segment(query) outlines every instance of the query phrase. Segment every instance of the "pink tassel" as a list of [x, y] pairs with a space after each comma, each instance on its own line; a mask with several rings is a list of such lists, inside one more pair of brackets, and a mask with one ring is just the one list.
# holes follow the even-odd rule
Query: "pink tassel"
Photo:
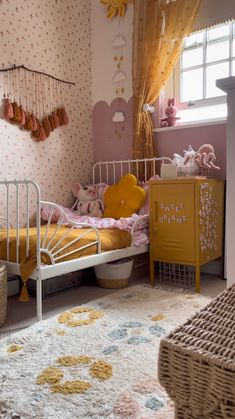
[[19, 105], [18, 106], [17, 102], [13, 102], [12, 106], [13, 108], [14, 117], [11, 119], [15, 122], [19, 122], [21, 118], [21, 115]]
[[32, 121], [32, 117], [27, 111], [26, 116], [26, 121], [24, 127], [27, 130], [32, 131], [33, 126]]
[[68, 123], [68, 116], [66, 112], [64, 106], [62, 109], [61, 107], [61, 112], [64, 122], [65, 125], [69, 124]]
[[47, 137], [44, 129], [42, 125], [40, 125], [40, 130], [39, 134], [38, 141], [44, 141]]
[[13, 107], [11, 103], [9, 98], [5, 98], [4, 101], [5, 102], [4, 107], [4, 116], [9, 119], [12, 119], [14, 116]]
[[32, 132], [36, 131], [38, 127], [38, 122], [36, 117], [32, 114], [31, 116], [32, 118]]
[[59, 117], [58, 116], [56, 112], [53, 112], [54, 120], [55, 129], [56, 127], [57, 129], [60, 125]]
[[64, 124], [64, 122], [63, 117], [61, 112], [61, 108], [58, 108], [56, 113], [59, 120], [59, 126], [65, 125]]
[[42, 121], [42, 125], [44, 129], [46, 136], [46, 137], [50, 137], [49, 136], [52, 130], [50, 123], [47, 117], [45, 117]]
[[54, 120], [54, 117], [52, 113], [48, 118], [49, 121], [51, 126], [52, 131], [56, 128]]
[[20, 118], [19, 122], [21, 125], [25, 125], [26, 119], [26, 114], [22, 106], [20, 104], [19, 110], [20, 108]]
[[37, 139], [39, 138], [40, 130], [41, 125], [39, 124], [41, 123], [37, 122], [37, 129], [36, 130], [32, 132], [32, 136]]

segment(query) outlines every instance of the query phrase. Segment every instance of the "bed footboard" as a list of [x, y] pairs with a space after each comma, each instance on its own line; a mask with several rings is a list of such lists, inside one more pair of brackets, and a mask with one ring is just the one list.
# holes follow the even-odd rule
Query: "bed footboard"
[[[40, 250], [41, 254], [46, 253], [49, 257], [52, 265], [67, 257], [73, 254], [84, 250], [95, 245], [97, 246], [97, 254], [101, 254], [101, 242], [99, 233], [98, 229], [88, 224], [73, 221], [64, 211], [60, 206], [51, 202], [41, 201], [41, 205], [49, 207], [50, 211], [44, 234], [41, 233], [41, 245]], [[79, 246], [81, 239], [88, 235], [92, 230], [95, 234], [95, 240], [85, 245]], [[49, 233], [51, 225], [53, 218], [54, 211], [56, 211], [58, 218], [57, 225], [52, 234], [49, 238]], [[69, 236], [70, 232], [76, 228], [77, 233], [75, 238], [68, 243], [63, 245], [64, 240]], [[54, 243], [54, 240], [58, 234], [61, 228], [66, 222], [66, 226], [67, 224], [66, 232], [60, 236], [59, 240]], [[79, 228], [84, 228], [87, 230], [84, 232], [79, 232]], [[71, 250], [71, 246], [76, 245], [76, 249]]]
[[[0, 183], [0, 206], [1, 210], [0, 219], [0, 237], [4, 238], [2, 246], [2, 253], [0, 258], [7, 266], [8, 274], [20, 274], [20, 265], [22, 253], [27, 259], [30, 255], [31, 244], [33, 239], [35, 245], [35, 235], [32, 240], [31, 231], [31, 225], [36, 229], [36, 265], [35, 270], [32, 276], [36, 280], [37, 292], [37, 319], [42, 320], [42, 270], [45, 265], [42, 262], [43, 255], [47, 255], [52, 266], [63, 259], [92, 246], [96, 246], [96, 254], [101, 254], [101, 242], [98, 230], [94, 227], [84, 223], [78, 223], [69, 218], [65, 213], [61, 207], [53, 203], [41, 200], [40, 189], [36, 182], [29, 180], [2, 180]], [[47, 223], [42, 228], [41, 221], [41, 211], [42, 205], [47, 205], [50, 209], [50, 214]], [[80, 245], [80, 240], [93, 231], [95, 238], [86, 245]], [[53, 230], [53, 234], [49, 234], [52, 223], [54, 210], [59, 214], [59, 219], [58, 223]], [[65, 221], [67, 225], [66, 232], [57, 240], [57, 234]], [[76, 228], [76, 237], [72, 239], [69, 238], [69, 233]], [[79, 228], [87, 229], [86, 231], [80, 232]], [[15, 250], [13, 254], [12, 250], [12, 246]], [[66, 245], [64, 243], [67, 236]]]
[[[36, 268], [30, 277], [36, 280], [37, 294], [37, 319], [42, 320], [42, 280], [64, 273], [115, 260], [147, 251], [147, 245], [140, 249], [133, 245], [133, 236], [139, 228], [139, 224], [148, 219], [147, 215], [142, 217], [135, 222], [131, 230], [132, 242], [131, 247], [101, 253], [101, 243], [99, 231], [96, 227], [83, 223], [79, 223], [71, 219], [58, 204], [41, 200], [40, 189], [36, 182], [29, 180], [0, 180], [0, 234], [3, 228], [4, 241], [6, 245], [3, 261], [6, 263], [9, 273], [19, 274], [20, 261], [22, 250], [21, 233], [26, 237], [23, 243], [25, 257], [30, 256], [30, 246], [32, 239], [30, 227], [36, 225]], [[155, 158], [146, 159], [110, 161], [96, 163], [93, 168], [93, 183], [106, 181], [107, 184], [115, 183], [121, 176], [127, 173], [135, 173], [138, 180], [147, 181], [150, 173], [155, 176], [159, 164], [172, 160], [166, 157]], [[96, 246], [96, 254], [88, 257], [80, 257], [78, 266], [77, 260], [63, 262], [64, 258], [69, 257], [78, 252], [82, 252], [91, 246]], [[49, 216], [45, 225], [41, 226], [41, 206], [49, 206]], [[54, 210], [59, 214], [59, 219], [52, 229]], [[86, 245], [82, 239], [92, 231], [92, 238]], [[66, 221], [64, 232], [57, 240], [57, 234]], [[14, 239], [15, 253], [14, 258], [9, 250]], [[41, 261], [44, 255], [48, 256], [46, 266]], [[76, 229], [76, 237], [66, 237]], [[86, 231], [79, 231], [79, 228], [85, 228]]]

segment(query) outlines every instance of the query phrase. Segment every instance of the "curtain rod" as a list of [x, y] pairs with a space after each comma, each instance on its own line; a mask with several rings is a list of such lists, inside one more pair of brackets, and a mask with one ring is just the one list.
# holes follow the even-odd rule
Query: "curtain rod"
[[72, 85], [75, 85], [75, 82], [72, 82], [60, 79], [47, 73], [35, 70], [30, 69], [23, 65], [17, 65], [19, 66], [14, 65], [12, 66], [4, 69], [0, 69], [0, 72], [4, 72], [13, 70], [22, 68], [23, 69], [28, 71], [31, 72], [44, 75], [56, 80], [60, 82]]

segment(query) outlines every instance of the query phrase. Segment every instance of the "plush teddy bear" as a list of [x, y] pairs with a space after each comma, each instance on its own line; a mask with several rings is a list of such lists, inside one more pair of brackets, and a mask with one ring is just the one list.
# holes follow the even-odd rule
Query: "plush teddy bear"
[[77, 198], [73, 208], [77, 215], [88, 215], [94, 217], [102, 217], [103, 213], [103, 203], [101, 199], [97, 199], [97, 194], [95, 188], [92, 186], [86, 186], [82, 187], [80, 183], [73, 183], [72, 186], [72, 191], [73, 195]]
[[176, 125], [176, 121], [181, 118], [180, 117], [176, 117], [177, 111], [177, 109], [175, 105], [175, 100], [173, 97], [172, 99], [168, 99], [168, 105], [166, 108], [165, 113], [167, 117], [162, 119], [161, 120], [161, 125], [162, 127], [167, 126], [172, 126]]

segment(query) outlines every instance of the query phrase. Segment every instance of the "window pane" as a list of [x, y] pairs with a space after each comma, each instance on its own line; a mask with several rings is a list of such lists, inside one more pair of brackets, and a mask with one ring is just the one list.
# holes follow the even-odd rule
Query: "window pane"
[[208, 66], [206, 70], [206, 97], [208, 98], [210, 97], [221, 96], [224, 94], [221, 90], [216, 87], [215, 82], [217, 79], [224, 78], [229, 76], [229, 63], [227, 62], [228, 63], [223, 63], [215, 65]]
[[182, 85], [181, 96], [181, 101], [186, 102], [191, 100], [195, 100], [202, 99], [203, 95], [203, 74], [202, 67], [198, 69], [187, 71], [182, 73], [181, 78]]
[[233, 60], [232, 63], [232, 76], [235, 76], [235, 60]]
[[218, 39], [222, 37], [230, 35], [229, 34], [229, 24], [225, 24], [227, 25], [222, 25], [211, 29], [207, 31], [207, 40], [210, 41]]
[[234, 56], [235, 58], [235, 22], [233, 25], [233, 35], [232, 50], [232, 56]]
[[227, 114], [227, 105], [225, 102], [224, 104], [208, 106], [204, 106], [199, 108], [193, 108], [181, 110], [179, 110], [177, 114], [181, 119], [180, 118], [180, 123], [208, 120], [222, 118], [226, 118]]
[[201, 48], [194, 48], [196, 49], [188, 50], [184, 51], [182, 55], [182, 68], [186, 68], [191, 67], [202, 64], [203, 60], [203, 49]]
[[229, 58], [229, 41], [224, 41], [226, 42], [221, 42], [213, 44], [208, 44], [207, 47], [207, 58], [206, 62], [211, 62]]
[[190, 47], [192, 46], [196, 46], [203, 43], [203, 32], [199, 32], [199, 33], [194, 34], [186, 38], [185, 41], [184, 48]]

